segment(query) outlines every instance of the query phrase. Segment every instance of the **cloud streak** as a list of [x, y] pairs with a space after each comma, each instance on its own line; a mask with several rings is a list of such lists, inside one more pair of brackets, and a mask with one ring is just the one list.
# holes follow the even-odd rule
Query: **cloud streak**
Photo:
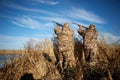
[[[62, 17], [50, 17], [40, 16], [41, 19], [49, 21], [53, 21], [52, 20], [63, 23], [66, 22], [71, 22], [72, 20]], [[37, 17], [36, 16], [36, 18], [37, 18]]]
[[35, 2], [45, 4], [52, 5], [56, 5], [60, 3], [56, 1], [46, 0], [32, 0]]
[[15, 9], [24, 11], [29, 12], [27, 11], [32, 12], [41, 13], [42, 14], [52, 16], [60, 16], [60, 15], [54, 12], [53, 12], [46, 10], [34, 8], [30, 8], [26, 7], [13, 3], [5, 3], [4, 6], [8, 6], [7, 7]]
[[19, 26], [24, 27], [35, 29], [39, 29], [41, 26], [41, 25], [38, 21], [31, 18], [32, 17], [25, 16], [21, 16], [23, 17], [17, 18], [13, 21], [11, 22], [14, 24]]
[[62, 23], [68, 22], [69, 23], [76, 22], [81, 24], [85, 26], [87, 26], [89, 25], [81, 22], [78, 22], [73, 19], [65, 17], [52, 17], [40, 16], [30, 16], [34, 18], [43, 20], [48, 21], [53, 21], [51, 20]]
[[34, 17], [27, 16], [23, 16], [21, 17], [16, 18], [10, 22], [12, 22], [12, 23], [20, 27], [24, 27], [34, 29], [47, 29], [47, 27], [49, 27], [53, 26], [53, 23], [51, 22], [43, 22], [45, 23], [40, 22], [41, 20], [40, 21], [36, 19], [32, 18]]
[[119, 40], [120, 40], [120, 36], [118, 36], [108, 32], [100, 32], [99, 34], [99, 38], [101, 38], [103, 36], [108, 43], [113, 43]]
[[106, 23], [105, 22], [101, 17], [97, 15], [90, 11], [84, 9], [72, 8], [73, 9], [69, 11], [70, 15], [69, 16], [76, 19], [83, 20], [90, 22], [102, 24]]

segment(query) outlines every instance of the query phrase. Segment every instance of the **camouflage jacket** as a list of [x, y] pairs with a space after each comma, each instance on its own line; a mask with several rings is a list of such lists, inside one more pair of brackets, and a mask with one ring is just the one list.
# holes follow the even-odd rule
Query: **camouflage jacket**
[[90, 29], [83, 30], [80, 28], [79, 27], [78, 32], [83, 38], [83, 43], [84, 47], [93, 49], [97, 47], [97, 44], [98, 32], [94, 30], [95, 31], [91, 31]]
[[73, 46], [73, 39], [74, 31], [72, 29], [68, 28], [62, 28], [61, 30], [59, 26], [58, 26], [54, 28], [54, 32], [56, 33], [58, 39], [58, 43], [59, 47], [63, 47], [69, 49], [70, 46]]

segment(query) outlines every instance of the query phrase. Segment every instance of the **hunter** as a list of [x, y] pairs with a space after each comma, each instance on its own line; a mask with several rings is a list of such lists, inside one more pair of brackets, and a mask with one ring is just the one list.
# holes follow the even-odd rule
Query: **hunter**
[[58, 41], [57, 39], [57, 41], [59, 53], [58, 56], [59, 54], [59, 66], [64, 69], [69, 68], [67, 67], [72, 68], [76, 65], [75, 64], [74, 49], [74, 43], [73, 39], [74, 31], [73, 30], [69, 28], [69, 24], [67, 23], [65, 23], [62, 27], [62, 29], [58, 24], [54, 29], [54, 31], [57, 36]]
[[88, 61], [91, 65], [95, 65], [96, 64], [98, 60], [97, 59], [98, 52], [97, 43], [98, 33], [96, 29], [94, 24], [92, 24], [88, 27], [90, 28], [87, 28], [83, 29], [83, 26], [79, 26], [78, 32], [83, 38], [83, 45], [85, 56], [86, 61]]

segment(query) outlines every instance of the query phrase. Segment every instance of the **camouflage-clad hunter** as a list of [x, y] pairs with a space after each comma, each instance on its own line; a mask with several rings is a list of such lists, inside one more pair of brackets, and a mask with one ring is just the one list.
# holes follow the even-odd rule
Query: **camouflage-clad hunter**
[[69, 66], [71, 68], [76, 65], [75, 64], [74, 49], [74, 44], [73, 37], [74, 31], [73, 30], [69, 28], [69, 24], [67, 23], [65, 23], [63, 27], [62, 28], [62, 29], [58, 26], [54, 28], [54, 30], [56, 34], [58, 39], [58, 43], [59, 55], [59, 65], [60, 67], [65, 69]]
[[98, 53], [97, 46], [97, 41], [98, 33], [96, 29], [95, 30], [95, 26], [96, 25], [92, 24], [89, 26], [90, 27], [83, 30], [83, 27], [81, 26], [79, 27], [78, 32], [83, 38], [83, 43], [85, 55], [86, 62], [87, 61], [92, 65], [96, 64], [97, 62], [97, 57]]

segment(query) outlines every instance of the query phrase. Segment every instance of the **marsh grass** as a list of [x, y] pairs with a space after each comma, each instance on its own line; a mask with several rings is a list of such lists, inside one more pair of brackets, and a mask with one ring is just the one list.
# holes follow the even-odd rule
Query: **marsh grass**
[[57, 66], [58, 62], [58, 52], [57, 45], [48, 40], [44, 40], [43, 42], [38, 42], [33, 45], [26, 45], [28, 46], [32, 46], [32, 48], [26, 48], [26, 54], [22, 54], [22, 55], [14, 59], [12, 59], [5, 63], [0, 78], [3, 80], [120, 80], [120, 46], [111, 44], [112, 45], [107, 44], [107, 43], [104, 39], [100, 39], [102, 40], [98, 42], [98, 47], [99, 53], [98, 62], [95, 66], [91, 66], [85, 61], [83, 48], [82, 45], [82, 41], [77, 40], [79, 39], [74, 39], [75, 43], [75, 50], [74, 52], [77, 63], [76, 62], [76, 67], [75, 67], [71, 69], [70, 68], [66, 69], [62, 73], [59, 71], [59, 67]]

